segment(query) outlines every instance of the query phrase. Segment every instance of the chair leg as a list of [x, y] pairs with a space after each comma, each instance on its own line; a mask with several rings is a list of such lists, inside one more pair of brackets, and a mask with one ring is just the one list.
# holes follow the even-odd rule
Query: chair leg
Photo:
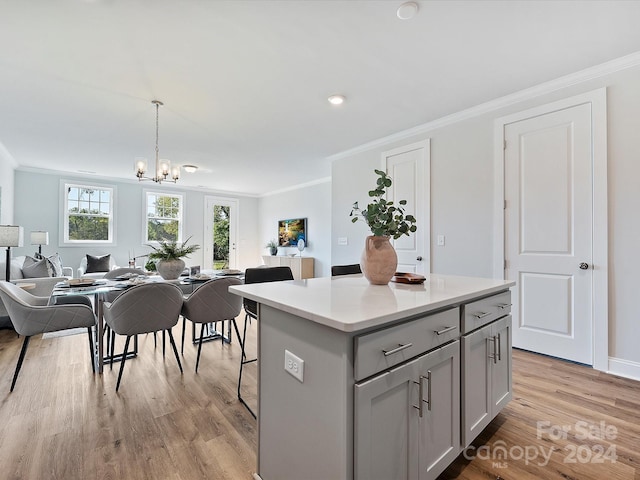
[[250, 363], [258, 360], [257, 359], [245, 360], [244, 359], [246, 356], [245, 350], [246, 332], [248, 320], [248, 314], [245, 318], [245, 322], [243, 332], [243, 337], [241, 343], [242, 355], [240, 364], [240, 368], [238, 380], [238, 384], [237, 393], [239, 401], [243, 404], [254, 418], [257, 419], [257, 415], [246, 402], [242, 397], [241, 392], [241, 384], [243, 367], [245, 363]]
[[[246, 353], [245, 353], [243, 344], [244, 344], [243, 340], [241, 338], [240, 334], [235, 318], [232, 319], [228, 321], [232, 322], [236, 333], [237, 338], [241, 348], [242, 354], [244, 359], [246, 359]], [[229, 337], [231, 336], [229, 333]]]
[[185, 335], [186, 327], [186, 317], [183, 316], [182, 332], [181, 339], [181, 354], [185, 353], [184, 352]]
[[93, 334], [92, 329], [91, 327], [87, 327], [89, 341], [90, 355], [92, 370], [93, 373], [95, 373], [94, 351], [93, 340]]
[[[122, 374], [123, 372], [126, 359], [126, 353], [128, 349], [129, 343], [131, 337], [129, 334], [126, 339], [124, 349], [125, 354], [123, 354], [119, 371], [116, 388], [116, 393], [119, 389], [119, 387], [121, 380]], [[112, 359], [112, 364], [113, 362], [113, 357]]]
[[198, 371], [198, 369], [201, 351], [205, 327], [205, 323], [202, 323], [200, 337], [198, 347], [197, 358], [195, 370], [196, 374]]
[[[115, 331], [111, 330], [110, 341], [110, 353], [109, 357], [110, 359], [110, 370], [113, 370], [113, 366], [115, 354]], [[125, 354], [126, 352], [126, 347], [125, 349]]]
[[163, 358], [165, 357], [166, 345], [166, 335], [164, 330], [162, 333], [162, 348]]
[[156, 332], [153, 332], [154, 340], [154, 348], [158, 347], [157, 346], [157, 339]]
[[174, 353], [175, 356], [179, 366], [180, 372], [183, 373], [183, 369], [180, 360], [175, 341], [170, 328], [167, 331]]
[[21, 350], [16, 368], [11, 386], [10, 391], [11, 393], [14, 389], [14, 387], [25, 356], [28, 347], [30, 336], [25, 336]]

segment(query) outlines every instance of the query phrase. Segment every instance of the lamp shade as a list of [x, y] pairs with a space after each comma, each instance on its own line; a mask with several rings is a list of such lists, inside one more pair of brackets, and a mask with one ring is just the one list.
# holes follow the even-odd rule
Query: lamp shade
[[0, 225], [0, 247], [23, 247], [23, 237], [24, 239], [23, 227], [19, 226], [5, 225]]
[[32, 231], [30, 235], [31, 243], [31, 245], [48, 245], [49, 243], [49, 239], [48, 232], [44, 231]]

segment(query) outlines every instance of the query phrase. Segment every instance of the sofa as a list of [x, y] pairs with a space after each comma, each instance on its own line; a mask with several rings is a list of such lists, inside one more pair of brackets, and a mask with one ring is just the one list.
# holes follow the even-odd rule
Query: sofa
[[[10, 264], [10, 279], [14, 284], [27, 283], [35, 284], [35, 287], [28, 290], [29, 293], [36, 296], [42, 296], [49, 297], [55, 285], [60, 282], [67, 280], [73, 276], [73, 269], [70, 267], [61, 267], [62, 275], [56, 276], [29, 277], [30, 270], [27, 273], [26, 279], [23, 269], [27, 257], [22, 256], [11, 259]], [[8, 314], [2, 301], [0, 301], [0, 327], [12, 327], [8, 320]], [[6, 272], [6, 261], [3, 257], [0, 261], [0, 280], [5, 280]]]

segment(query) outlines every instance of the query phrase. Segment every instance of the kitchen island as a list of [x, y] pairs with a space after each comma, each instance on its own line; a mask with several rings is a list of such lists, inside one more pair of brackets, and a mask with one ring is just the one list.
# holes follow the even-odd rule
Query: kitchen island
[[258, 476], [263, 480], [436, 478], [511, 399], [511, 329], [509, 281], [442, 275], [428, 275], [425, 284], [370, 285], [361, 275], [232, 286], [229, 291], [258, 302]]

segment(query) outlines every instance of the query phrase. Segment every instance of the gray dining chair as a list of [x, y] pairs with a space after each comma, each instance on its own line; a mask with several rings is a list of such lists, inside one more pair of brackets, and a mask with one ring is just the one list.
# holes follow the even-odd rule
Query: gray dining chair
[[34, 296], [14, 284], [4, 281], [0, 281], [0, 299], [4, 304], [15, 329], [18, 334], [24, 336], [24, 339], [16, 368], [14, 374], [10, 390], [13, 391], [28, 347], [30, 338], [34, 335], [83, 327], [87, 329], [89, 340], [92, 370], [95, 372], [92, 327], [96, 325], [96, 318], [91, 307], [84, 304], [70, 304], [48, 305], [49, 298]]
[[361, 268], [359, 264], [350, 264], [346, 265], [335, 265], [331, 267], [331, 276], [338, 276], [354, 274], [361, 274], [362, 272]]
[[[130, 339], [139, 334], [167, 331], [181, 374], [183, 371], [171, 328], [177, 324], [183, 302], [182, 292], [179, 287], [171, 283], [153, 282], [130, 287], [116, 297], [114, 301], [105, 303], [103, 307], [103, 314], [106, 323], [112, 331], [119, 335], [126, 336], [126, 339], [116, 386], [118, 392], [126, 360]], [[112, 362], [114, 347], [111, 346]]]
[[200, 323], [201, 327], [195, 370], [197, 374], [206, 324], [220, 322], [224, 331], [224, 322], [229, 321], [233, 326], [242, 349], [242, 343], [239, 330], [235, 318], [240, 314], [242, 307], [242, 298], [228, 292], [229, 286], [242, 284], [242, 281], [236, 278], [221, 278], [207, 281], [196, 288], [184, 301], [182, 308], [182, 316], [195, 324]]

